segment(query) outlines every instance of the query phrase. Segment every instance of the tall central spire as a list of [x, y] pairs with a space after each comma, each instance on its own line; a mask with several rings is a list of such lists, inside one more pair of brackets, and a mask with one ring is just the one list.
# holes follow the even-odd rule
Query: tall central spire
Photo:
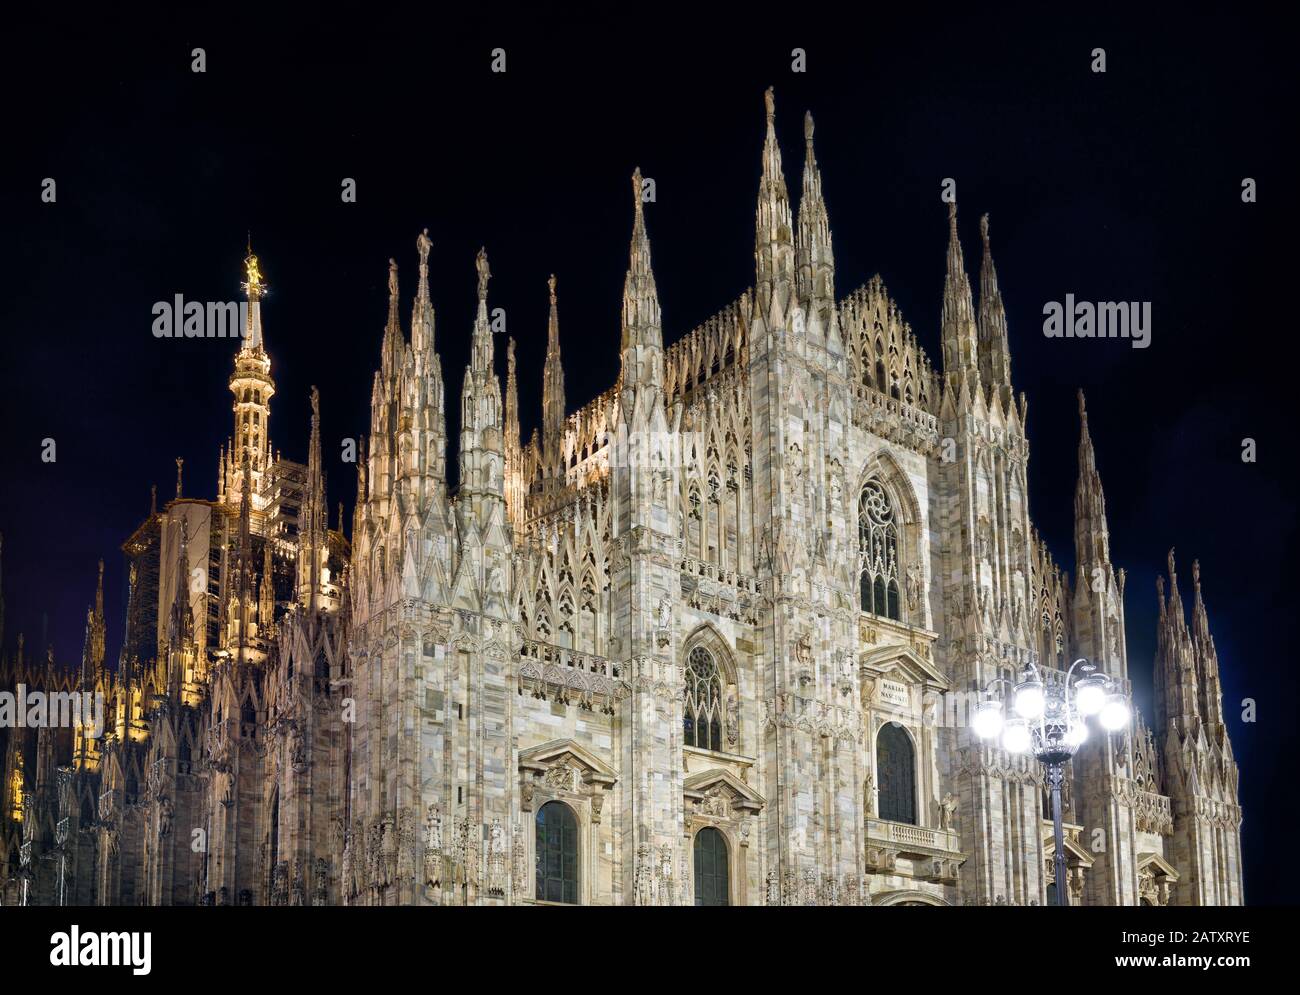
[[260, 305], [267, 290], [258, 259], [252, 252], [251, 243], [244, 262], [245, 278], [242, 288], [247, 298], [247, 315], [244, 333], [229, 383], [232, 395], [235, 424], [232, 444], [223, 461], [219, 488], [228, 503], [236, 503], [242, 491], [244, 473], [251, 475], [254, 508], [262, 509], [269, 499], [264, 491], [272, 460], [269, 433], [270, 398], [275, 394], [275, 384], [270, 374], [271, 363], [264, 346]]

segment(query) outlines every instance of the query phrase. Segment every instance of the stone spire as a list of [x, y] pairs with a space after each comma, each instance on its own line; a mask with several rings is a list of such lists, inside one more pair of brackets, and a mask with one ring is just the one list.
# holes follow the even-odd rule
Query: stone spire
[[1078, 393], [1080, 436], [1078, 448], [1078, 476], [1074, 503], [1076, 562], [1081, 573], [1088, 566], [1103, 566], [1109, 564], [1109, 546], [1104, 494], [1096, 463], [1095, 453], [1090, 435], [1084, 395], [1082, 389]]
[[487, 300], [490, 271], [485, 248], [480, 250], [476, 259], [478, 306], [472, 337], [471, 359], [463, 379], [461, 442], [459, 455], [461, 498], [459, 506], [463, 514], [476, 511], [486, 516], [489, 510], [476, 501], [476, 495], [503, 496], [504, 476], [502, 441], [502, 401], [500, 384], [493, 367], [494, 353]]
[[755, 308], [758, 316], [777, 326], [783, 323], [796, 282], [796, 267], [793, 240], [793, 224], [788, 192], [783, 174], [780, 149], [776, 139], [775, 124], [774, 91], [770, 86], [765, 93], [766, 131], [762, 160], [762, 168], [756, 212], [756, 285]]
[[435, 348], [435, 316], [429, 293], [428, 272], [428, 255], [432, 244], [426, 227], [417, 238], [417, 249], [419, 256], [419, 262], [417, 292], [412, 311], [411, 334], [411, 346], [417, 356], [432, 354]]
[[1202, 594], [1199, 561], [1193, 561], [1194, 600], [1191, 631], [1197, 664], [1197, 673], [1202, 717], [1212, 728], [1223, 725], [1222, 691], [1216, 650], [1209, 626], [1208, 617]]
[[105, 626], [103, 585], [104, 563], [101, 558], [98, 565], [98, 576], [94, 607], [88, 608], [82, 666], [82, 687], [86, 690], [92, 689], [102, 674], [102, 668], [105, 655]]
[[297, 583], [299, 603], [313, 612], [318, 608], [321, 591], [321, 571], [327, 555], [327, 505], [322, 467], [319, 395], [317, 388], [313, 386], [311, 392], [311, 423], [306, 486], [300, 515]]
[[805, 139], [806, 151], [798, 218], [797, 245], [799, 299], [809, 307], [810, 312], [829, 325], [829, 312], [834, 306], [834, 261], [827, 209], [822, 192], [821, 174], [816, 160], [813, 142], [814, 124], [811, 112], [805, 114]]
[[634, 200], [634, 223], [623, 298], [621, 348], [623, 389], [625, 393], [644, 386], [660, 391], [663, 383], [663, 348], [660, 307], [651, 261], [650, 245], [646, 229], [642, 199], [642, 178], [638, 167], [632, 177]]
[[507, 445], [513, 444], [517, 449], [520, 439], [520, 431], [515, 351], [515, 340], [511, 336], [507, 341], [507, 376], [504, 409], [504, 427]]
[[979, 349], [979, 367], [982, 381], [986, 386], [1002, 388], [1009, 400], [1011, 383], [1009, 348], [1006, 313], [991, 252], [989, 234], [989, 217], [986, 213], [981, 219], [980, 225], [983, 247], [980, 281], [981, 286], [978, 319]]
[[978, 373], [977, 333], [971, 292], [957, 230], [957, 207], [955, 201], [948, 204], [949, 218], [949, 238], [941, 325], [944, 373], [949, 375], [961, 372]]
[[488, 287], [491, 276], [486, 249], [481, 247], [476, 258], [478, 305], [472, 340], [472, 368], [477, 375], [484, 376], [493, 371], [494, 353], [487, 303]]
[[523, 528], [523, 471], [515, 351], [515, 339], [509, 338], [507, 342], [507, 374], [504, 413], [505, 495], [508, 515], [517, 532]]
[[1157, 577], [1159, 613], [1153, 687], [1157, 735], [1167, 741], [1172, 732], [1181, 738], [1194, 733], [1200, 728], [1199, 691], [1194, 647], [1185, 623], [1181, 596], [1178, 590], [1173, 549], [1168, 553], [1169, 595], [1166, 601], [1164, 577]]
[[264, 494], [271, 461], [271, 445], [269, 433], [270, 401], [275, 392], [275, 383], [270, 374], [271, 362], [264, 348], [260, 303], [267, 290], [259, 264], [250, 247], [245, 263], [246, 279], [243, 286], [248, 301], [245, 333], [229, 383], [233, 399], [235, 431], [227, 456], [230, 469], [224, 490], [225, 499], [233, 504], [243, 491], [242, 479], [245, 473], [250, 474], [254, 501], [259, 509], [268, 501]]
[[405, 342], [398, 313], [399, 303], [398, 268], [396, 261], [390, 257], [388, 282], [389, 296], [388, 314], [381, 352], [381, 375], [384, 380], [393, 380], [400, 370]]
[[543, 374], [543, 435], [548, 457], [548, 468], [552, 440], [558, 442], [564, 428], [566, 402], [563, 370], [559, 337], [556, 278], [552, 273], [548, 281], [549, 295], [548, 337]]

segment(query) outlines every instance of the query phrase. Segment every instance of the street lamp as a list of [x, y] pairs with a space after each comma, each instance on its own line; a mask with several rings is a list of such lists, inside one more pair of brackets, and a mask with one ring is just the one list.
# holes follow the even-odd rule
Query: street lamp
[[[1046, 680], [1032, 661], [1025, 669], [1018, 684], [999, 677], [990, 683], [984, 693], [989, 696], [977, 704], [972, 725], [977, 735], [983, 740], [1000, 740], [1002, 748], [1015, 755], [1031, 751], [1044, 767], [1051, 793], [1055, 850], [1054, 861], [1057, 905], [1067, 905], [1066, 865], [1061, 812], [1061, 794], [1065, 765], [1088, 736], [1087, 718], [1095, 714], [1105, 730], [1115, 732], [1128, 725], [1130, 713], [1128, 700], [1119, 685], [1082, 657], [1073, 663], [1063, 680]], [[993, 696], [993, 688], [1001, 683], [1010, 689], [1011, 717], [1006, 717], [1006, 703]], [[1077, 667], [1081, 676], [1074, 676]]]

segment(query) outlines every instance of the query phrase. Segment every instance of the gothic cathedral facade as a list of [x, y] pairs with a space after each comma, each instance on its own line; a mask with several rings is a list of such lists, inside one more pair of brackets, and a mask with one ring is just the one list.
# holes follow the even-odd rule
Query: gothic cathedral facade
[[[236, 431], [220, 456], [216, 500], [177, 496], [151, 513], [124, 545], [132, 584], [118, 668], [106, 668], [102, 578], [79, 669], [30, 659], [21, 646], [3, 661], [5, 684], [102, 693], [108, 717], [99, 737], [78, 729], [0, 729], [0, 898], [6, 904], [281, 904], [1031, 905], [1053, 902], [1054, 843], [1038, 764], [977, 740], [965, 719], [980, 690], [1033, 664], [1058, 674], [1081, 656], [1128, 686], [1123, 571], [1111, 563], [1104, 497], [1081, 395], [1073, 583], [1035, 532], [1029, 509], [1025, 395], [1013, 392], [1007, 323], [984, 217], [977, 303], [950, 204], [939, 370], [934, 367], [878, 277], [841, 299], [809, 115], [797, 216], [786, 184], [769, 90], [756, 218], [754, 286], [694, 331], [665, 346], [639, 173], [633, 176], [632, 233], [621, 320], [621, 372], [613, 387], [571, 412], [566, 399], [556, 282], [552, 277], [540, 429], [521, 437], [513, 340], [508, 345], [504, 390], [496, 372], [486, 253], [479, 252], [471, 359], [463, 377], [454, 480], [424, 234], [409, 330], [402, 329], [395, 263], [366, 439], [360, 440], [352, 532], [330, 526], [316, 392], [307, 464], [285, 460], [270, 444], [271, 365], [261, 330], [261, 272], [249, 252], [247, 324], [231, 380]], [[1237, 772], [1224, 720], [1218, 665], [1195, 563], [1189, 623], [1171, 554], [1160, 601], [1153, 723], [1091, 736], [1067, 772], [1065, 843], [1071, 904], [1235, 905], [1243, 902]]]

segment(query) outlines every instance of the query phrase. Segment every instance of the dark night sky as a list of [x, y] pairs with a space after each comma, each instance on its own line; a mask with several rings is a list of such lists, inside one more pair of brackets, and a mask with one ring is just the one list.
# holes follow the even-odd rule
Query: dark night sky
[[[4, 273], [0, 529], [4, 534], [5, 645], [39, 643], [44, 617], [59, 660], [78, 659], [97, 558], [106, 558], [111, 660], [120, 642], [126, 578], [118, 548], [148, 510], [150, 484], [172, 496], [175, 456], [186, 458], [186, 494], [214, 497], [218, 445], [230, 434], [230, 340], [157, 341], [150, 331], [155, 300], [235, 300], [248, 230], [272, 291], [263, 316], [277, 387], [270, 435], [287, 456], [305, 459], [311, 384], [320, 386], [331, 505], [354, 498], [355, 475], [339, 461], [339, 439], [368, 431], [369, 388], [386, 315], [387, 258], [400, 263], [405, 324], [415, 280], [415, 235], [428, 226], [437, 335], [450, 397], [458, 399], [474, 309], [474, 251], [486, 244], [493, 269], [491, 303], [505, 308], [518, 351], [525, 434], [538, 422], [548, 273], [556, 272], [570, 410], [610, 385], [617, 371], [620, 299], [630, 230], [629, 175], [636, 165], [658, 185], [647, 216], [667, 340], [674, 340], [736, 298], [753, 281], [753, 223], [763, 129], [762, 89], [774, 84], [787, 181], [798, 196], [804, 109], [814, 112], [841, 297], [879, 271], [936, 364], [946, 233], [940, 179], [956, 177], [967, 268], [978, 287], [978, 216], [986, 210], [1010, 322], [1013, 383], [1028, 394], [1032, 515], [1064, 568], [1073, 571], [1072, 508], [1078, 432], [1075, 389], [1084, 388], [1107, 500], [1114, 562], [1126, 568], [1130, 670], [1148, 717], [1157, 571], [1176, 544], [1184, 595], [1199, 557], [1243, 784], [1248, 902], [1285, 902], [1295, 884], [1292, 862], [1277, 857], [1295, 820], [1295, 791], [1275, 788], [1297, 749], [1289, 568], [1294, 562], [1292, 399], [1281, 380], [1292, 330], [1276, 326], [1293, 286], [1293, 212], [1284, 209], [1295, 96], [1282, 28], [1259, 15], [1077, 16], [864, 15], [813, 31], [819, 9], [790, 10], [774, 29], [751, 7], [731, 24], [653, 4], [633, 24], [574, 13], [488, 11], [469, 24], [402, 14], [371, 23], [284, 19], [236, 8], [205, 24], [78, 19], [14, 25], [5, 42]], [[1152, 301], [1153, 345], [1144, 351], [1120, 341], [1050, 341], [1041, 334], [1044, 301], [1078, 299]], [[1259, 204], [1242, 204], [1239, 185], [1247, 175], [1259, 181]], [[508, 73], [489, 73], [489, 49], [507, 49]], [[341, 178], [358, 180], [358, 204], [340, 203]], [[41, 178], [57, 179], [57, 204], [39, 202]], [[1242, 698], [1259, 700], [1258, 722], [1239, 722]], [[207, 48], [208, 73], [190, 72], [192, 47]], [[808, 73], [790, 72], [792, 47], [808, 50]], [[1088, 71], [1092, 47], [1106, 48], [1108, 72]], [[1257, 439], [1259, 462], [1241, 463], [1241, 439]], [[57, 463], [40, 462], [43, 438], [57, 440]]]

